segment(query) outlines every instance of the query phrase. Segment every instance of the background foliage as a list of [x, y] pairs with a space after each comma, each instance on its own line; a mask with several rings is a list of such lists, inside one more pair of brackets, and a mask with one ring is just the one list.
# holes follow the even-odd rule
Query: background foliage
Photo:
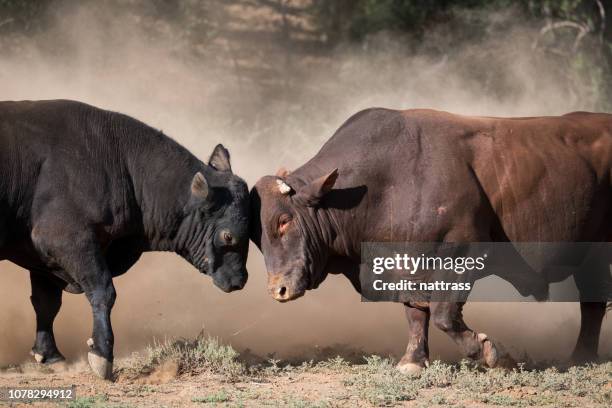
[[[365, 50], [373, 37], [385, 33], [406, 37], [404, 53], [415, 52], [424, 53], [435, 57], [450, 55], [463, 44], [480, 42], [493, 35], [508, 32], [518, 25], [533, 29], [532, 48], [530, 52], [536, 56], [553, 59], [567, 80], [568, 92], [585, 101], [584, 105], [598, 110], [612, 110], [612, 19], [612, 2], [605, 0], [338, 0], [236, 0], [232, 2], [272, 9], [281, 16], [281, 23], [276, 27], [280, 36], [287, 35], [291, 26], [291, 18], [296, 16], [310, 20], [317, 31], [317, 40], [302, 44], [320, 52], [328, 51], [342, 45], [361, 45]], [[115, 9], [119, 13], [131, 13], [135, 15], [135, 24], [146, 25], [152, 36], [168, 34], [163, 30], [163, 25], [179, 21], [181, 30], [176, 41], [193, 48], [193, 53], [208, 56], [206, 46], [219, 32], [219, 0], [198, 1], [194, 0], [101, 0], [94, 3], [101, 9]], [[51, 15], [57, 19], [68, 6], [89, 2], [69, 0], [0, 0], [0, 34], [7, 44], [15, 44], [5, 40], [44, 33]], [[428, 35], [439, 31], [442, 26], [448, 34], [443, 40], [427, 41]], [[508, 92], [507, 87], [502, 86], [490, 92]]]
[[[533, 39], [533, 52], [545, 53], [547, 57], [556, 59], [563, 68], [569, 82], [580, 88], [587, 89], [599, 109], [610, 110], [612, 97], [612, 21], [608, 21], [612, 11], [612, 2], [600, 0], [379, 0], [341, 0], [337, 1], [317, 0], [314, 9], [319, 23], [325, 30], [332, 44], [347, 40], [357, 42], [365, 42], [368, 36], [381, 31], [391, 31], [403, 33], [422, 40], [432, 28], [441, 25], [454, 25], [453, 36], [444, 49], [430, 50], [435, 53], [445, 53], [457, 45], [487, 37], [492, 31], [507, 31], [517, 24], [527, 25], [540, 29]], [[499, 20], [492, 27], [491, 14], [513, 9], [513, 18]]]

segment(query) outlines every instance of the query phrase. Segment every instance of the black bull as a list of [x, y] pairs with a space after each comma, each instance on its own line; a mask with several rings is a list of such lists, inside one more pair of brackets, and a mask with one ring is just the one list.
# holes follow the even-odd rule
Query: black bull
[[[467, 117], [429, 110], [398, 111], [383, 109], [369, 109], [355, 115], [345, 122], [313, 158], [292, 173], [284, 171], [260, 179], [251, 192], [251, 238], [263, 253], [268, 273], [269, 293], [280, 302], [292, 300], [317, 287], [329, 273], [343, 273], [360, 292], [359, 270], [361, 242], [487, 242], [491, 241], [536, 242], [612, 241], [612, 115], [578, 112], [558, 117], [512, 118]], [[466, 356], [482, 360], [491, 367], [499, 363], [498, 352], [490, 339], [469, 329], [462, 318], [462, 302], [405, 303], [405, 310], [410, 330], [409, 345], [398, 367], [409, 372], [419, 371], [428, 364], [428, 325], [431, 317], [435, 326], [449, 334]], [[599, 334], [606, 307], [605, 302], [582, 302], [582, 324], [573, 357], [579, 361], [596, 357]], [[524, 294], [545, 295], [548, 282], [539, 275], [524, 279], [516, 287]], [[612, 285], [610, 275], [602, 274], [602, 285]], [[574, 276], [578, 284], [583, 277]]]
[[31, 298], [36, 314], [37, 337], [32, 351], [38, 362], [51, 363], [63, 359], [55, 344], [52, 326], [61, 304], [62, 291], [85, 293], [93, 309], [93, 333], [90, 341], [89, 363], [96, 374], [107, 379], [112, 375], [113, 339], [110, 315], [116, 296], [112, 278], [126, 272], [145, 251], [174, 251], [210, 277], [218, 287], [227, 292], [243, 288], [247, 279], [246, 262], [248, 247], [248, 190], [246, 184], [232, 173], [227, 150], [219, 144], [206, 165], [165, 135], [127, 116], [71, 101], [19, 102], [0, 102], [0, 260], [6, 259], [29, 270], [32, 288]]

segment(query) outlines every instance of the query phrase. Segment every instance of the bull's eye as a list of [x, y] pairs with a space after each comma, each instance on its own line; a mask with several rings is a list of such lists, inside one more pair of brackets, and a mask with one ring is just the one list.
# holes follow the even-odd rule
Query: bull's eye
[[223, 236], [223, 240], [227, 243], [231, 243], [233, 239], [233, 237], [231, 233], [227, 231], [225, 231], [222, 236]]
[[279, 216], [278, 227], [278, 231], [280, 235], [283, 235], [287, 229], [292, 219], [293, 218], [289, 215], [285, 214], [280, 217]]

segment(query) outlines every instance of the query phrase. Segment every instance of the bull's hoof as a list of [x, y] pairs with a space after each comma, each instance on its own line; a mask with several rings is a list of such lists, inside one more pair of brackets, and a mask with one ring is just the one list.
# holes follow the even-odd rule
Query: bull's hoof
[[494, 345], [491, 341], [487, 341], [483, 343], [483, 355], [484, 361], [487, 366], [491, 368], [498, 366], [499, 357], [499, 353]]
[[485, 333], [480, 333], [476, 336], [481, 343], [482, 357], [482, 361], [488, 368], [499, 368], [512, 369], [517, 367], [517, 363], [507, 351], [506, 351], [502, 345], [498, 344], [496, 345]]
[[493, 342], [489, 339], [487, 335], [483, 333], [477, 334], [478, 340], [481, 344], [482, 354], [482, 358], [484, 362], [488, 367], [492, 368], [497, 366], [499, 361], [500, 355], [498, 351]]
[[112, 380], [112, 363], [106, 359], [92, 352], [88, 352], [88, 361], [91, 368], [94, 373], [99, 377], [105, 380]]
[[408, 375], [412, 376], [416, 376], [420, 375], [422, 371], [426, 368], [426, 365], [412, 362], [403, 362], [399, 361], [401, 362], [397, 364], [396, 369], [402, 373]]
[[570, 357], [570, 361], [572, 365], [583, 365], [589, 363], [594, 363], [599, 361], [597, 353], [592, 351], [580, 350], [575, 350]]
[[47, 357], [40, 353], [34, 350], [31, 350], [30, 353], [34, 358], [37, 363], [41, 364], [50, 365], [56, 363], [65, 361], [65, 357], [58, 352], [51, 355]]
[[61, 355], [56, 355], [58, 356], [53, 356], [45, 359], [44, 364], [51, 365], [53, 364], [65, 362], [65, 357]]

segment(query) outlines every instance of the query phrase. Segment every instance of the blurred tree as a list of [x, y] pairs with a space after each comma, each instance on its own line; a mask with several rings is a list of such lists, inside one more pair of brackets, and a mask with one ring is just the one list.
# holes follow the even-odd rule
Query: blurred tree
[[341, 0], [337, 1], [329, 0], [314, 0], [316, 13], [322, 28], [335, 30], [334, 35], [330, 35], [330, 40], [362, 40], [365, 36], [382, 30], [407, 32], [421, 36], [426, 30], [434, 24], [448, 20], [457, 8], [472, 9], [477, 9], [497, 7], [507, 7], [517, 2], [506, 0], [353, 0]]
[[[520, 21], [511, 19], [500, 25], [497, 30], [506, 30], [517, 24], [540, 27], [539, 33], [534, 36], [533, 53], [546, 53], [564, 66], [569, 86], [591, 93], [581, 97], [597, 101], [593, 104], [599, 109], [612, 110], [612, 21], [606, 21], [612, 13], [612, 1], [608, 0], [375, 0], [313, 0], [315, 17], [320, 29], [324, 31], [328, 46], [332, 47], [344, 41], [363, 42], [371, 35], [383, 31], [388, 31], [408, 35], [420, 41], [429, 30], [442, 24], [453, 25], [452, 37], [438, 52], [445, 53], [452, 47], [481, 37], [491, 30], [491, 23], [486, 12], [504, 11], [514, 7], [521, 17]], [[419, 45], [418, 41], [407, 42], [408, 46]]]
[[15, 32], [13, 31], [29, 32], [41, 29], [44, 24], [44, 15], [48, 7], [54, 0], [0, 0], [0, 32]]
[[[503, 33], [517, 26], [525, 26], [533, 30], [532, 54], [555, 59], [567, 78], [567, 88], [580, 100], [596, 101], [584, 105], [612, 111], [612, 23], [609, 18], [612, 13], [612, 0], [334, 0], [46, 0], [0, 0], [0, 39], [5, 40], [15, 34], [31, 35], [44, 32], [52, 18], [58, 19], [67, 8], [88, 3], [100, 9], [100, 18], [108, 15], [107, 11], [133, 16], [133, 22], [149, 32], [151, 37], [172, 35], [176, 36], [176, 45], [193, 50], [194, 56], [210, 56], [208, 46], [219, 32], [225, 4], [239, 4], [270, 9], [282, 15], [283, 24], [277, 27], [280, 37], [289, 37], [290, 17], [311, 18], [322, 38], [321, 47], [329, 49], [347, 42], [367, 44], [368, 38], [380, 32], [400, 33], [417, 41], [405, 41], [405, 53], [416, 52], [446, 57], [449, 53], [465, 44], [475, 44], [493, 33]], [[441, 27], [446, 31], [444, 41], [423, 41], [429, 33], [440, 31]], [[510, 9], [515, 11], [505, 19], [494, 19], [490, 17]]]
[[559, 1], [543, 0], [537, 1], [531, 0], [526, 3], [526, 8], [533, 17], [544, 21], [538, 37], [534, 40], [534, 48], [542, 50], [567, 66], [566, 70], [588, 80], [587, 89], [590, 93], [590, 97], [598, 101], [597, 107], [606, 110], [612, 110], [612, 23], [606, 20], [612, 13], [612, 2], [601, 0], [567, 0]]

